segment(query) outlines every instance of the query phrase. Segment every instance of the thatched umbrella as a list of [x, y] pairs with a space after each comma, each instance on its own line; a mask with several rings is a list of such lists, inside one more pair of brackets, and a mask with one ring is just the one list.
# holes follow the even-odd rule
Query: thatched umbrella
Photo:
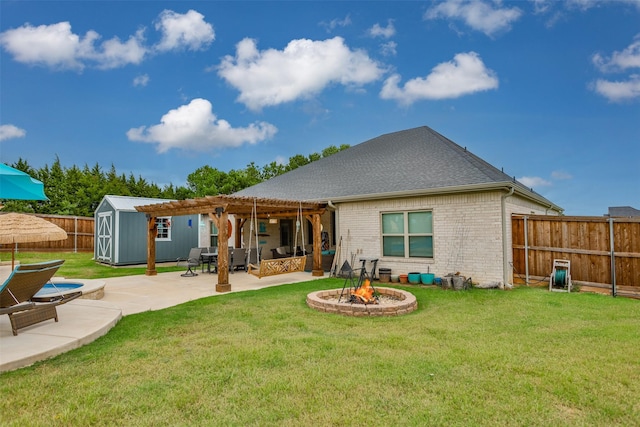
[[14, 213], [0, 214], [0, 244], [12, 244], [12, 270], [15, 265], [14, 251], [16, 243], [25, 243], [64, 240], [67, 238], [67, 233], [60, 227], [42, 218], [32, 215]]

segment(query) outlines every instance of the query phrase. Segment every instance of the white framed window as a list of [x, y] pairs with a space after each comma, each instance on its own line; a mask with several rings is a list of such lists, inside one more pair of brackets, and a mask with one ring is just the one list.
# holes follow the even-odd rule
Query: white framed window
[[156, 241], [171, 241], [171, 217], [157, 217], [156, 222], [157, 230]]
[[218, 245], [218, 236], [219, 232], [217, 227], [216, 226], [212, 220], [210, 223], [210, 246], [215, 247], [219, 246]]
[[432, 211], [427, 210], [423, 211], [409, 211], [381, 213], [382, 235], [382, 255], [392, 257], [415, 258], [426, 258], [433, 259], [433, 215]]

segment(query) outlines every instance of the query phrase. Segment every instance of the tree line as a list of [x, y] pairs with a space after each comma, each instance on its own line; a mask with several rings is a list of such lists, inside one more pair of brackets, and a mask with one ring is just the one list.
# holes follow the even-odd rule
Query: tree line
[[61, 215], [92, 216], [99, 203], [105, 195], [114, 195], [181, 200], [209, 195], [231, 194], [330, 155], [349, 148], [348, 143], [337, 147], [332, 145], [317, 153], [306, 156], [300, 154], [290, 157], [287, 164], [272, 162], [261, 167], [252, 162], [243, 169], [233, 169], [227, 172], [206, 165], [199, 168], [187, 176], [186, 186], [175, 186], [171, 184], [161, 187], [154, 183], [149, 182], [140, 176], [136, 178], [131, 172], [128, 176], [123, 173], [118, 173], [113, 163], [109, 170], [104, 170], [97, 162], [92, 168], [85, 164], [81, 169], [77, 166], [64, 167], [57, 156], [53, 163], [40, 168], [35, 168], [29, 165], [27, 160], [22, 158], [10, 166], [20, 170], [43, 182], [48, 201], [3, 200], [2, 212], [20, 212]]

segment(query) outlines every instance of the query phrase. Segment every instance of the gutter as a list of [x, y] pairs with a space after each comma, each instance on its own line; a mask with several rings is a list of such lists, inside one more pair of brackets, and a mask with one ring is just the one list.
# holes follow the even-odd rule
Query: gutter
[[509, 279], [508, 272], [508, 255], [507, 234], [506, 211], [506, 198], [511, 197], [514, 193], [515, 189], [513, 185], [512, 186], [505, 188], [509, 190], [505, 194], [501, 195], [501, 215], [502, 229], [503, 263], [503, 287], [506, 287]]
[[530, 191], [525, 187], [521, 187], [509, 181], [497, 182], [435, 188], [431, 189], [416, 189], [401, 191], [341, 196], [335, 196], [331, 198], [331, 202], [350, 202], [385, 199], [422, 196], [445, 194], [460, 193], [509, 189], [526, 199], [531, 200], [543, 206], [548, 206], [550, 210], [560, 213], [564, 210], [536, 193]]

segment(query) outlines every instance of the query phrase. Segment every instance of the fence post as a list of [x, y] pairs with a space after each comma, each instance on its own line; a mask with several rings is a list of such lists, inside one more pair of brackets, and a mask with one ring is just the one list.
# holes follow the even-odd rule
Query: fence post
[[529, 272], [528, 249], [528, 218], [525, 214], [524, 219], [524, 240], [525, 262], [525, 283], [528, 287], [529, 283]]
[[616, 283], [615, 262], [614, 238], [614, 232], [613, 225], [614, 219], [610, 217], [609, 220], [610, 242], [610, 247], [611, 269], [612, 291], [612, 297], [618, 296], [617, 295]]
[[78, 229], [78, 225], [77, 216], [74, 216], [74, 253], [77, 253], [77, 245]]

